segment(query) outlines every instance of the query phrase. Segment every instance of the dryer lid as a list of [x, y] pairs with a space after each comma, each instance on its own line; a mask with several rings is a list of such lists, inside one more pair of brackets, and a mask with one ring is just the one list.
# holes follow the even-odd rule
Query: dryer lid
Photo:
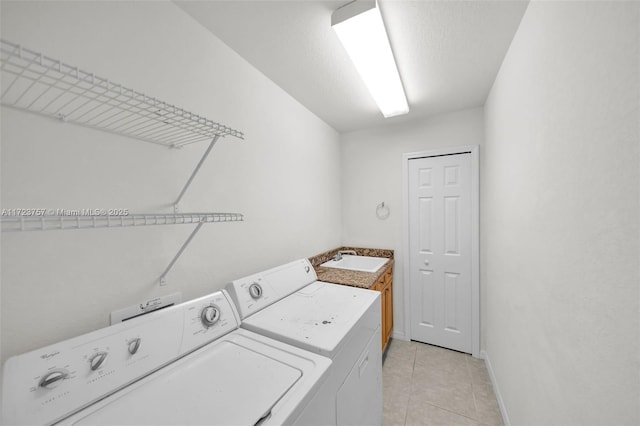
[[[242, 324], [244, 328], [304, 349], [332, 358], [350, 332], [359, 333], [359, 328], [370, 328], [372, 333], [379, 324], [379, 315], [376, 324], [363, 324], [361, 320], [365, 312], [372, 308], [379, 296], [378, 292], [347, 286], [317, 281], [245, 319]], [[379, 305], [376, 305], [375, 312], [379, 313]]]
[[76, 425], [104, 425], [123, 424], [150, 425], [207, 424], [216, 425], [253, 425], [269, 414], [271, 409], [303, 375], [299, 369], [229, 341], [225, 341], [204, 348], [169, 367], [159, 371], [139, 386], [134, 386], [115, 395], [98, 408], [85, 415], [79, 413], [71, 424]]

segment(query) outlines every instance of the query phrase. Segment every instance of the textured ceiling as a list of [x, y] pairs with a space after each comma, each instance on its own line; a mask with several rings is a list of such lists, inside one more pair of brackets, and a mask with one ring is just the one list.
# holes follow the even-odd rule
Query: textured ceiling
[[356, 72], [330, 25], [331, 13], [347, 1], [264, 1], [175, 1], [180, 7], [302, 104], [340, 132], [346, 132], [416, 119], [432, 115], [483, 105], [528, 3], [520, 0], [483, 1], [380, 0], [381, 9], [411, 109], [408, 115], [384, 119]]

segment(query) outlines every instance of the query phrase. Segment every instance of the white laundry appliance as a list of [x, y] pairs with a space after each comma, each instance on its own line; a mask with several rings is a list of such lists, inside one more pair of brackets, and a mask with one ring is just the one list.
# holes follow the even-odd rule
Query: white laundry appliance
[[324, 425], [380, 425], [382, 421], [382, 363], [380, 326], [381, 318], [380, 295], [375, 291], [317, 281], [317, 275], [307, 259], [302, 259], [231, 282], [226, 287], [236, 303], [242, 320], [243, 328], [327, 357], [333, 361], [329, 377], [320, 390], [322, 400], [330, 400], [322, 417], [310, 419], [309, 424]]
[[226, 292], [222, 291], [11, 358], [4, 364], [4, 396], [2, 425], [225, 425], [258, 425], [305, 424], [305, 418], [321, 416], [328, 404], [318, 398], [318, 389], [327, 378], [331, 363], [329, 359], [240, 328], [238, 313]]

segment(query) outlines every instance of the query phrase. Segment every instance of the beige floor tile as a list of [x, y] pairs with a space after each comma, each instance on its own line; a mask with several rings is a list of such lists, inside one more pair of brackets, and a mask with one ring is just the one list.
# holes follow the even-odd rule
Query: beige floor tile
[[414, 359], [412, 355], [395, 355], [393, 356], [388, 356], [384, 361], [382, 365], [382, 370], [397, 371], [399, 370], [412, 372], [413, 370]]
[[382, 390], [383, 404], [382, 409], [384, 424], [404, 424], [404, 420], [406, 416], [409, 403], [409, 393], [406, 388], [406, 384], [398, 382], [398, 383], [390, 385], [386, 384]]
[[407, 414], [405, 425], [446, 426], [478, 426], [479, 424], [474, 420], [426, 403], [421, 402], [412, 398]]
[[414, 375], [416, 375], [421, 379], [425, 380], [438, 378], [443, 381], [471, 382], [470, 374], [464, 358], [452, 357], [447, 357], [439, 355], [434, 357], [422, 356], [417, 353], [414, 369]]
[[395, 339], [391, 339], [388, 347], [386, 351], [386, 359], [392, 358], [395, 359], [400, 359], [413, 362], [415, 356], [416, 348], [418, 344], [416, 342], [408, 341], [410, 342]]
[[441, 387], [445, 387], [451, 384], [460, 383], [471, 383], [468, 372], [461, 369], [450, 369], [446, 367], [434, 366], [416, 365], [413, 370], [412, 379], [414, 383], [435, 384]]
[[394, 375], [385, 372], [383, 375], [383, 397], [391, 399], [401, 398], [408, 400], [410, 393], [411, 382], [411, 378], [409, 376], [408, 378], [402, 375]]
[[407, 413], [409, 400], [408, 395], [404, 395], [407, 397], [402, 397], [399, 395], [394, 395], [390, 397], [384, 396], [383, 411], [383, 418], [386, 419], [385, 423], [394, 423], [403, 424]]
[[452, 351], [437, 347], [426, 345], [419, 345], [416, 349], [415, 364], [418, 365], [432, 366], [457, 370], [463, 370], [468, 371], [467, 362], [466, 358], [469, 357], [468, 355]]
[[483, 361], [458, 352], [420, 343], [391, 340], [383, 366], [383, 424], [391, 426], [400, 425], [462, 425], [503, 426], [502, 420], [490, 379]]
[[385, 405], [383, 408], [383, 422], [386, 424], [404, 424], [406, 417], [408, 409], [408, 399], [402, 403], [399, 402], [395, 404]]
[[468, 357], [467, 361], [467, 365], [471, 379], [472, 383], [477, 384], [492, 384], [487, 370], [485, 365], [484, 360], [478, 359], [472, 357]]
[[414, 342], [405, 342], [392, 339], [385, 358], [383, 366], [383, 425], [388, 426], [404, 425], [410, 393], [410, 387], [416, 347]]
[[388, 347], [390, 351], [396, 350], [401, 350], [401, 348], [411, 348], [415, 349], [418, 345], [421, 345], [421, 343], [413, 341], [408, 341], [392, 338], [391, 338], [389, 342], [389, 347]]
[[415, 376], [412, 382], [411, 395], [412, 400], [419, 401], [426, 403], [472, 418], [476, 418], [476, 408], [474, 400], [472, 385], [468, 382], [435, 380], [431, 381], [419, 381]]
[[489, 426], [503, 426], [503, 421], [495, 395], [491, 383], [486, 384], [474, 384], [473, 387], [474, 398], [476, 406], [476, 416], [475, 418], [483, 424]]
[[383, 426], [401, 426], [405, 425], [406, 413], [406, 409], [400, 411], [384, 410], [383, 413]]
[[440, 358], [444, 358], [452, 360], [458, 360], [466, 362], [468, 355], [460, 352], [450, 350], [436, 346], [426, 344], [416, 343], [416, 355], [423, 355], [427, 356], [431, 358], [435, 357]]
[[394, 392], [408, 392], [411, 385], [411, 372], [407, 373], [388, 372], [383, 371], [383, 389], [388, 389]]

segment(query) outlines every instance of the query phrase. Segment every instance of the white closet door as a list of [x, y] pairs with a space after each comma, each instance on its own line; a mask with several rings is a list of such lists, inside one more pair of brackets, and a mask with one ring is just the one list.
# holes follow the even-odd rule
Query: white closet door
[[468, 353], [472, 352], [471, 242], [471, 153], [413, 159], [409, 160], [409, 215], [411, 322], [411, 339]]

